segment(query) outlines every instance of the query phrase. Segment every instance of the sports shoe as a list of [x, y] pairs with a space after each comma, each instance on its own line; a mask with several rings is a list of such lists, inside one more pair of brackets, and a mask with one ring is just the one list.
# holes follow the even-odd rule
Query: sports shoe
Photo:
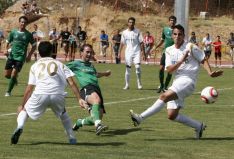
[[100, 134], [108, 129], [108, 126], [102, 125], [103, 124], [98, 124], [98, 126], [96, 128], [96, 135], [100, 135]]
[[10, 92], [6, 92], [5, 95], [5, 97], [10, 97], [11, 95], [11, 93]]
[[20, 136], [22, 134], [23, 130], [24, 129], [19, 129], [17, 128], [14, 132], [11, 138], [11, 144], [17, 144]]
[[196, 136], [195, 137], [196, 139], [200, 139], [202, 136], [203, 132], [206, 128], [207, 126], [203, 123], [201, 123], [200, 129], [196, 130], [195, 131], [196, 135], [195, 133]]
[[129, 89], [129, 86], [127, 85], [122, 89], [125, 90]]
[[77, 144], [77, 140], [74, 138], [70, 138], [69, 140], [69, 144], [73, 145]]
[[78, 119], [78, 121], [73, 125], [72, 129], [73, 131], [77, 131], [81, 126], [82, 128], [82, 125], [78, 126], [80, 125], [77, 125], [77, 122], [80, 122], [81, 124], [82, 120], [83, 119]]
[[159, 89], [158, 87], [157, 93], [161, 93], [163, 90], [163, 88], [161, 86]]
[[143, 88], [142, 85], [138, 85], [138, 89], [141, 90]]
[[130, 110], [130, 116], [134, 126], [136, 127], [139, 126], [142, 120], [142, 116], [141, 118], [140, 115], [133, 112], [133, 110]]

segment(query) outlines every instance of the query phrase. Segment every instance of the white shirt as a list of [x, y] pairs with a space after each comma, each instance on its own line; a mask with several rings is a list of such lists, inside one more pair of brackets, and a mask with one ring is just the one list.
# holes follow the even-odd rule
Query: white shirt
[[140, 54], [141, 50], [141, 46], [140, 45], [143, 41], [143, 37], [139, 30], [135, 28], [133, 29], [135, 30], [130, 30], [128, 29], [124, 30], [121, 36], [121, 43], [125, 44], [126, 45], [125, 54]]
[[205, 58], [205, 56], [204, 52], [199, 49], [196, 45], [190, 43], [184, 42], [182, 46], [179, 49], [175, 48], [175, 45], [173, 45], [167, 48], [165, 52], [166, 54], [166, 63], [165, 68], [167, 68], [169, 66], [177, 63], [177, 61], [181, 60], [182, 57], [188, 49], [189, 50], [191, 51], [188, 56], [185, 62], [183, 62], [180, 66], [175, 72], [175, 79], [181, 77], [185, 77], [190, 78], [195, 81], [197, 80], [197, 76], [199, 72], [200, 66], [201, 61]]
[[49, 57], [45, 57], [40, 59], [35, 63], [31, 66], [29, 76], [28, 84], [32, 85], [36, 85], [34, 92], [36, 94], [64, 94], [64, 90], [67, 85], [67, 83], [66, 78], [74, 76], [74, 73], [65, 65], [59, 61]]
[[205, 44], [204, 49], [204, 51], [211, 51], [212, 50], [211, 46], [212, 42], [212, 39], [209, 37], [210, 38], [204, 37], [202, 41], [203, 44]]

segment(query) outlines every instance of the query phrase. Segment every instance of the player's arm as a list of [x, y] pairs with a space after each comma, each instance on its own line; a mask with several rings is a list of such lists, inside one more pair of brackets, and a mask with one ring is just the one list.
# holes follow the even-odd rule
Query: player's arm
[[145, 61], [147, 57], [146, 56], [144, 47], [144, 43], [142, 42], [140, 43], [141, 49], [141, 51], [144, 58]]
[[85, 109], [87, 106], [87, 102], [82, 99], [79, 92], [79, 89], [74, 79], [74, 77], [68, 77], [67, 80], [68, 83], [76, 97], [78, 102], [79, 103], [81, 107]]
[[96, 76], [98, 77], [96, 78], [99, 78], [104, 76], [108, 77], [107, 76], [111, 75], [111, 71], [109, 70], [108, 70], [104, 72], [97, 72]]
[[23, 99], [22, 103], [18, 108], [18, 113], [22, 110], [23, 110], [26, 103], [31, 96], [31, 95], [33, 91], [35, 86], [36, 85], [28, 84], [25, 90]]
[[204, 60], [202, 62], [204, 68], [207, 72], [210, 77], [217, 77], [222, 75], [223, 73], [223, 71], [221, 70], [212, 71], [209, 63], [207, 59], [208, 58], [204, 58]]

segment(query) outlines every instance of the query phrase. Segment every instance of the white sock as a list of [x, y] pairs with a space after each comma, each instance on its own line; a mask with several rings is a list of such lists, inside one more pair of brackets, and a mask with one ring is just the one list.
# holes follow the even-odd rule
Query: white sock
[[66, 130], [67, 135], [70, 140], [71, 138], [74, 139], [75, 137], [74, 133], [72, 129], [72, 123], [66, 111], [65, 113], [63, 113], [60, 117], [60, 118], [65, 130]]
[[131, 72], [131, 68], [127, 67], [126, 66], [125, 79], [126, 86], [129, 86], [130, 76]]
[[97, 127], [101, 122], [101, 120], [97, 120], [93, 123], [95, 123], [95, 127]]
[[141, 86], [141, 70], [140, 65], [136, 65], [135, 68], [136, 66], [136, 72], [137, 82], [138, 86]]
[[145, 119], [153, 115], [158, 112], [164, 107], [165, 103], [165, 102], [160, 99], [158, 99], [154, 104], [145, 111], [139, 115], [144, 119]]
[[23, 110], [18, 114], [17, 121], [17, 125], [18, 123], [17, 128], [19, 129], [23, 129], [23, 127], [25, 123], [28, 118], [27, 112]]
[[196, 129], [196, 130], [200, 128], [201, 127], [201, 123], [200, 122], [190, 118], [184, 115], [180, 114], [179, 113], [175, 119], [175, 121], [176, 121], [185, 125]]

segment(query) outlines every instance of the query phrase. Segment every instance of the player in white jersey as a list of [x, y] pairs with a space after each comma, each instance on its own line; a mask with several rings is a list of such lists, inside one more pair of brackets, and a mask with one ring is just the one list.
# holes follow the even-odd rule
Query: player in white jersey
[[129, 85], [131, 70], [131, 65], [134, 64], [136, 69], [136, 72], [138, 89], [142, 89], [141, 76], [141, 70], [140, 66], [141, 60], [141, 51], [142, 51], [144, 56], [144, 50], [143, 37], [141, 33], [138, 29], [134, 27], [135, 23], [135, 18], [131, 17], [128, 20], [128, 29], [124, 30], [121, 36], [121, 40], [119, 52], [119, 56], [121, 56], [121, 51], [123, 47], [123, 45], [126, 45], [125, 54], [126, 71], [125, 74], [125, 87], [122, 89], [126, 90], [129, 89]]
[[[18, 108], [17, 127], [13, 134], [11, 138], [11, 143], [16, 145], [23, 130], [23, 127], [28, 117], [34, 120], [38, 119], [45, 112], [47, 108], [51, 108], [57, 117], [60, 118], [63, 125], [66, 131], [70, 144], [76, 144], [76, 139], [73, 132], [72, 128], [72, 124], [70, 119], [66, 111], [65, 106], [65, 98], [66, 94], [64, 91], [68, 83], [73, 91], [79, 103], [82, 107], [86, 107], [86, 102], [80, 97], [79, 90], [73, 78], [74, 74], [67, 66], [60, 62], [50, 57], [52, 52], [52, 43], [46, 41], [39, 43], [38, 49], [39, 53], [42, 58], [32, 65], [30, 71], [29, 76], [28, 85], [25, 91], [22, 103]], [[36, 89], [33, 91], [34, 87]]]
[[196, 138], [199, 139], [202, 137], [202, 133], [206, 126], [203, 122], [200, 122], [189, 117], [179, 113], [180, 109], [184, 107], [184, 99], [190, 95], [194, 91], [200, 64], [203, 64], [210, 77], [218, 77], [224, 72], [220, 70], [212, 72], [208, 61], [205, 57], [204, 52], [200, 50], [197, 46], [190, 43], [186, 43], [184, 40], [185, 35], [184, 34], [184, 28], [180, 25], [176, 25], [173, 30], [172, 36], [174, 41], [174, 45], [166, 49], [166, 64], [165, 69], [170, 73], [174, 73], [175, 75], [172, 85], [167, 91], [160, 95], [159, 99], [150, 107], [145, 111], [139, 115], [130, 110], [131, 118], [135, 126], [138, 126], [142, 121], [156, 113], [158, 113], [164, 106], [167, 102], [167, 107], [168, 117], [170, 120], [178, 122], [190, 127], [194, 128], [196, 133]]

